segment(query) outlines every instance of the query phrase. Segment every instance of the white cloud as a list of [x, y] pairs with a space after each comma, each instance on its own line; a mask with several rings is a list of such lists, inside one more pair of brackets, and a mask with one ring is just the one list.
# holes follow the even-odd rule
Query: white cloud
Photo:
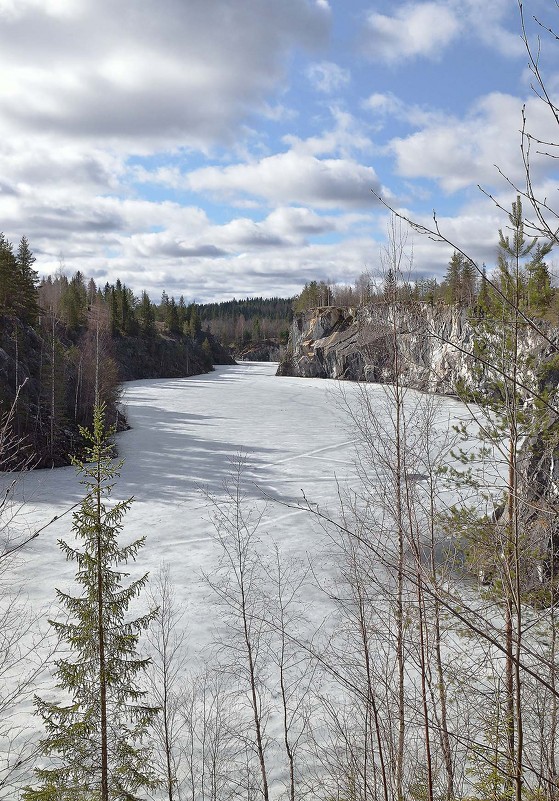
[[[0, 221], [10, 239], [28, 235], [42, 272], [55, 271], [62, 255], [69, 272], [78, 268], [101, 282], [119, 277], [137, 291], [145, 287], [157, 299], [164, 284], [170, 292], [200, 299], [246, 294], [287, 294], [312, 277], [350, 281], [366, 267], [374, 267], [378, 257], [375, 223], [382, 214], [370, 189], [381, 191], [377, 170], [387, 177], [390, 165], [379, 160], [389, 151], [403, 180], [412, 182], [417, 199], [431, 177], [449, 193], [494, 174], [493, 161], [508, 167], [517, 156], [520, 102], [505, 95], [489, 95], [467, 113], [451, 119], [441, 112], [405, 103], [376, 84], [367, 84], [366, 120], [351, 112], [352, 91], [329, 105], [325, 93], [339, 92], [364, 74], [354, 52], [337, 50], [339, 37], [326, 56], [325, 45], [333, 13], [327, 0], [168, 0], [115, 3], [103, 0], [0, 0]], [[514, 52], [506, 26], [506, 0], [434, 0], [421, 3], [394, 3], [388, 15], [369, 14], [369, 45], [376, 44], [372, 57], [392, 62], [437, 56], [460, 36], [476, 37], [503, 52]], [[388, 151], [372, 142], [373, 131], [394, 121], [413, 126], [414, 134], [391, 139]], [[427, 243], [415, 246], [422, 264], [442, 265]], [[211, 196], [219, 208], [197, 208], [203, 195]], [[292, 66], [303, 79], [289, 87], [286, 80]], [[351, 15], [344, 9], [345, 18], [335, 34], [347, 33]], [[530, 117], [541, 131], [535, 106], [528, 104]], [[475, 209], [464, 218], [475, 222]], [[546, 173], [536, 164], [538, 180]], [[315, 60], [306, 73], [308, 56]]]
[[326, 94], [331, 94], [348, 85], [350, 81], [350, 71], [341, 67], [335, 63], [324, 61], [318, 63], [314, 63], [309, 66], [307, 70], [307, 76], [315, 89]]
[[[517, 97], [500, 93], [492, 93], [481, 98], [463, 118], [443, 118], [439, 115], [426, 120], [424, 127], [409, 136], [393, 139], [389, 145], [396, 157], [398, 173], [407, 178], [427, 178], [436, 180], [446, 192], [453, 192], [477, 184], [488, 186], [502, 185], [505, 180], [499, 178], [498, 168], [511, 180], [520, 184], [524, 178], [520, 152], [521, 103]], [[556, 122], [540, 100], [528, 98], [525, 105], [529, 131], [545, 141], [551, 141], [556, 132]], [[550, 161], [533, 153], [532, 177], [535, 184], [550, 171]]]
[[[507, 57], [517, 57], [524, 54], [524, 47], [519, 35], [518, 7], [506, 0], [456, 0], [452, 0], [457, 14], [461, 19], [463, 33], [468, 33], [475, 35], [483, 44]], [[513, 30], [508, 30], [504, 25], [508, 17], [513, 21]]]
[[288, 151], [258, 158], [247, 156], [244, 160], [228, 165], [216, 165], [183, 172], [176, 166], [167, 166], [148, 170], [142, 166], [132, 169], [133, 178], [140, 183], [150, 183], [212, 196], [242, 206], [256, 197], [272, 204], [300, 204], [318, 208], [368, 207], [376, 202], [370, 190], [379, 191], [380, 186], [374, 169], [356, 158], [355, 154], [373, 149], [372, 142], [364, 133], [363, 126], [350, 114], [334, 106], [330, 109], [334, 122], [334, 126], [320, 135], [304, 139], [294, 136], [284, 136], [284, 142], [290, 146]]
[[458, 35], [460, 26], [456, 16], [446, 4], [433, 2], [409, 3], [398, 8], [393, 17], [375, 12], [369, 12], [366, 21], [366, 53], [371, 59], [391, 63], [396, 63], [418, 57], [425, 57], [435, 60], [441, 57], [443, 51]]
[[402, 101], [394, 95], [390, 93], [385, 93], [375, 92], [363, 101], [362, 107], [371, 111], [384, 115], [397, 116], [401, 116], [404, 105]]
[[303, 0], [285, 0], [279, 5], [273, 0], [249, 0], [233, 4], [228, 0], [190, 0], [187, 4], [181, 0], [145, 0], [141, 4], [114, 3], [109, 0], [52, 0], [50, 4], [23, 2], [13, 14], [6, 11], [0, 31], [0, 101], [2, 105], [2, 129], [11, 135], [42, 130], [69, 138], [120, 143], [137, 152], [163, 147], [191, 144], [204, 147], [215, 141], [231, 141], [232, 133], [249, 113], [265, 105], [269, 94], [279, 88], [284, 77], [286, 56], [295, 45], [313, 49], [325, 40], [331, 14], [326, 9]]
[[[429, 0], [425, 2], [407, 2], [398, 6], [392, 15], [388, 15], [373, 11], [366, 16], [364, 32], [364, 51], [371, 60], [392, 64], [397, 64], [421, 57], [439, 61], [444, 53], [459, 36], [473, 38], [495, 51], [510, 57], [516, 57], [523, 54], [523, 46], [518, 33], [517, 8], [511, 6], [510, 0]], [[510, 19], [514, 20], [512, 30], [508, 30], [505, 23]]]
[[373, 149], [373, 144], [363, 123], [358, 121], [353, 115], [336, 106], [330, 106], [330, 111], [334, 123], [333, 127], [316, 136], [308, 137], [304, 139], [293, 135], [285, 135], [282, 140], [300, 154], [308, 154], [316, 156], [325, 155], [337, 155], [350, 158], [356, 153]]
[[378, 177], [373, 169], [348, 159], [319, 159], [313, 156], [293, 150], [267, 157], [253, 163], [232, 165], [223, 168], [209, 167], [194, 171], [187, 176], [186, 181], [189, 188], [197, 192], [206, 192], [233, 197], [238, 194], [256, 196], [273, 203], [289, 203], [306, 204], [320, 208], [366, 207], [376, 202], [370, 189], [379, 189]]

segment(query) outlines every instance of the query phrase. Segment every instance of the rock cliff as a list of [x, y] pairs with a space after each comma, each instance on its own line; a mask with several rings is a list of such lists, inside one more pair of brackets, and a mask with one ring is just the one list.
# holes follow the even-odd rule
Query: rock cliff
[[248, 361], [271, 362], [280, 362], [282, 348], [278, 339], [266, 339], [248, 346], [240, 351], [236, 356], [239, 360]]
[[[278, 375], [389, 383], [394, 381], [394, 342], [398, 342], [398, 366], [400, 382], [411, 388], [441, 394], [456, 394], [458, 390], [469, 394], [490, 389], [489, 379], [485, 379], [474, 354], [476, 337], [466, 309], [457, 306], [418, 304], [379, 304], [363, 307], [325, 307], [310, 310], [295, 317], [292, 324], [287, 352], [278, 369]], [[542, 364], [555, 349], [542, 347], [542, 341], [529, 331], [522, 335], [523, 355], [534, 354], [536, 364]], [[487, 355], [491, 360], [491, 352], [499, 350], [499, 335], [496, 331], [492, 341], [486, 337]], [[548, 334], [558, 339], [559, 331], [548, 330]]]

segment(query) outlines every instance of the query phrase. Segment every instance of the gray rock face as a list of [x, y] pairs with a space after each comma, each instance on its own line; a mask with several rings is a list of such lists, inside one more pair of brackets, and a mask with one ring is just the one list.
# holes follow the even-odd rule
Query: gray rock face
[[[315, 377], [387, 383], [394, 382], [395, 346], [397, 341], [399, 379], [402, 384], [419, 390], [441, 394], [456, 394], [458, 388], [465, 393], [492, 392], [490, 378], [485, 376], [483, 366], [475, 355], [475, 333], [466, 309], [456, 306], [420, 304], [385, 305], [381, 303], [364, 307], [317, 308], [297, 316], [293, 322], [286, 356], [280, 364], [277, 374], [301, 377]], [[534, 366], [525, 368], [521, 380], [533, 383], [533, 370], [540, 372], [558, 350], [556, 346], [546, 345], [538, 335], [527, 328], [520, 335], [521, 353], [525, 362]], [[503, 332], [496, 329], [493, 333], [484, 333], [485, 357], [490, 363], [501, 353]], [[546, 368], [541, 388], [553, 389], [559, 383], [559, 361], [556, 357], [556, 364]], [[559, 331], [546, 325], [546, 332], [550, 339], [559, 342]]]
[[281, 355], [281, 349], [278, 341], [268, 339], [254, 344], [245, 348], [236, 355], [238, 359], [247, 361], [270, 362], [276, 362], [280, 361]]
[[394, 380], [394, 342], [398, 340], [400, 380], [408, 386], [425, 391], [447, 394], [453, 394], [458, 381], [465, 387], [473, 384], [473, 358], [467, 355], [473, 347], [473, 332], [464, 309], [449, 306], [432, 307], [426, 304], [407, 306], [377, 304], [360, 308], [323, 308], [310, 311], [294, 319], [290, 335], [289, 353], [278, 369], [278, 375], [333, 378], [343, 380], [359, 380], [388, 383]]

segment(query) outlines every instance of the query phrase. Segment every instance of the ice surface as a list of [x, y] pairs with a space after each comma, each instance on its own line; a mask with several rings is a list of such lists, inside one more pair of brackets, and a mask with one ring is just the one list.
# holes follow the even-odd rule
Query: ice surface
[[[179, 601], [188, 609], [191, 648], [203, 649], [212, 635], [207, 612], [207, 587], [200, 580], [201, 571], [212, 571], [217, 547], [204, 492], [219, 494], [237, 456], [246, 455], [244, 491], [251, 497], [271, 499], [262, 527], [263, 535], [273, 537], [286, 552], [320, 562], [320, 548], [325, 547], [308, 514], [283, 505], [306, 498], [323, 509], [335, 507], [339, 487], [353, 481], [353, 434], [340, 401], [342, 392], [350, 399], [359, 391], [359, 386], [320, 379], [276, 378], [276, 364], [249, 362], [217, 369], [210, 374], [183, 379], [138, 381], [125, 384], [123, 400], [131, 430], [118, 435], [118, 446], [124, 465], [114, 493], [117, 500], [132, 496], [136, 499], [125, 519], [123, 539], [146, 535], [146, 546], [130, 569], [133, 574], [155, 569], [162, 562], [169, 562]], [[56, 543], [59, 537], [69, 537], [72, 506], [80, 501], [81, 489], [73, 467], [28, 473], [19, 489], [24, 505], [17, 519], [31, 531], [57, 515], [59, 519], [25, 549], [25, 560], [17, 571], [35, 605], [48, 606], [55, 601], [55, 586], [65, 590], [70, 585], [75, 565], [66, 563]], [[462, 404], [445, 398], [440, 409], [441, 425], [463, 414]], [[382, 408], [384, 389], [378, 385], [367, 390], [378, 395], [378, 409]]]
[[[313, 629], [327, 621], [333, 606], [324, 590], [335, 580], [336, 565], [331, 556], [331, 543], [308, 510], [293, 508], [305, 498], [313, 506], [336, 515], [338, 494], [354, 484], [356, 476], [354, 465], [355, 435], [347, 411], [362, 391], [358, 385], [317, 379], [275, 378], [276, 364], [250, 362], [216, 369], [212, 374], [177, 380], [145, 380], [125, 384], [123, 400], [131, 430], [118, 435], [118, 447], [124, 463], [113, 494], [117, 501], [134, 495], [135, 500], [124, 520], [123, 542], [144, 535], [147, 543], [129, 569], [134, 577], [168, 562], [187, 632], [188, 667], [196, 668], [207, 656], [220, 620], [203, 572], [212, 576], [221, 549], [216, 541], [207, 494], [219, 498], [240, 454], [244, 455], [243, 490], [250, 504], [267, 505], [259, 533], [262, 539], [273, 538], [283, 553], [313, 565], [312, 578], [306, 585], [309, 624]], [[55, 588], [73, 591], [74, 563], [67, 563], [57, 545], [58, 538], [71, 539], [71, 511], [84, 495], [74, 467], [37, 471], [23, 476], [18, 486], [17, 526], [30, 534], [57, 516], [39, 537], [28, 544], [11, 576], [22, 585], [34, 608], [50, 616], [58, 613]], [[435, 414], [442, 431], [458, 418], [468, 417], [461, 403], [442, 398]], [[386, 388], [367, 384], [372, 406], [380, 417], [385, 413]], [[14, 720], [29, 721], [29, 708], [18, 710]], [[410, 391], [409, 402], [413, 405], [420, 396]]]

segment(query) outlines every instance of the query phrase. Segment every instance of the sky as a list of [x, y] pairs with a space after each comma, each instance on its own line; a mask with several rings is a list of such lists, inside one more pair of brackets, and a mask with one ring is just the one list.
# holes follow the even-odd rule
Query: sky
[[[515, 0], [17, 0], [0, 0], [0, 228], [15, 245], [26, 234], [41, 275], [79, 270], [102, 286], [119, 278], [137, 294], [145, 289], [156, 302], [164, 288], [169, 296], [202, 303], [252, 296], [292, 296], [312, 279], [350, 285], [362, 273], [381, 274], [391, 216], [379, 199], [418, 222], [431, 223], [434, 211], [447, 238], [490, 267], [495, 263], [498, 232], [508, 221], [479, 185], [508, 209], [524, 179], [519, 140], [524, 105], [529, 132], [545, 141], [557, 142], [556, 122], [534, 91]], [[557, 10], [549, 0], [524, 0], [529, 36], [541, 35], [541, 66], [550, 92], [559, 89], [558, 45], [532, 18], [559, 29]], [[403, 229], [406, 251], [417, 277], [443, 276], [453, 249]], [[533, 159], [534, 188], [554, 204], [558, 176], [551, 159]]]

